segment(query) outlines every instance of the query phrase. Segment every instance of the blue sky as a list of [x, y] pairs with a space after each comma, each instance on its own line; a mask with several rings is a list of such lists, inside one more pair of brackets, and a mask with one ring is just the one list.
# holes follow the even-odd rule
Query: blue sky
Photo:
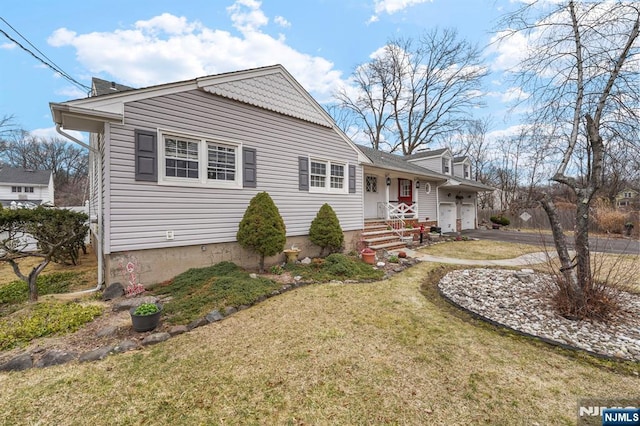
[[[2, 3], [0, 28], [32, 50], [7, 24], [12, 26], [56, 64], [78, 81], [88, 86], [93, 76], [137, 87], [193, 78], [199, 76], [280, 63], [320, 102], [330, 101], [332, 95], [341, 85], [348, 84], [348, 78], [355, 66], [364, 62], [392, 36], [415, 37], [435, 27], [457, 28], [459, 35], [484, 47], [489, 43], [501, 15], [516, 6], [509, 0], [307, 0], [303, 1], [253, 0], [101, 0], [52, 2], [48, 0], [22, 0]], [[55, 135], [48, 102], [60, 102], [86, 96], [82, 91], [39, 62], [0, 33], [0, 116], [13, 114], [18, 125], [39, 135]], [[508, 86], [501, 72], [512, 62], [520, 47], [515, 39], [514, 44], [488, 49], [485, 60], [493, 73], [485, 82], [487, 108], [477, 111], [477, 118], [493, 115], [493, 135], [508, 133], [513, 122], [503, 121], [508, 101], [519, 89]]]

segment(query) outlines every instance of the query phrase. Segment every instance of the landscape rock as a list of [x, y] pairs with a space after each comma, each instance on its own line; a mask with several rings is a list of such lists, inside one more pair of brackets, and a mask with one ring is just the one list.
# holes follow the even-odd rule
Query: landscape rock
[[226, 307], [224, 310], [224, 315], [225, 317], [233, 314], [237, 312], [238, 310], [237, 308], [233, 307]]
[[[548, 289], [552, 284], [552, 277], [548, 274], [515, 272], [504, 270], [479, 268], [465, 271], [459, 270], [451, 272], [442, 278], [438, 286], [441, 293], [456, 304], [496, 323], [562, 344], [565, 344], [606, 356], [636, 361], [640, 361], [640, 316], [625, 314], [631, 312], [640, 312], [640, 296], [636, 294], [626, 293], [620, 299], [620, 314], [614, 319], [608, 322], [596, 321], [581, 321], [564, 318], [553, 309]], [[519, 275], [528, 277], [523, 281]]]
[[124, 287], [120, 282], [115, 282], [107, 287], [104, 291], [102, 296], [102, 300], [105, 301], [116, 299], [123, 296], [125, 294]]
[[302, 264], [307, 265], [311, 264], [312, 260], [308, 257], [306, 257], [299, 262]]
[[113, 311], [119, 312], [120, 311], [126, 311], [132, 308], [134, 308], [144, 303], [156, 303], [158, 300], [158, 298], [154, 296], [144, 296], [142, 297], [138, 297], [127, 299], [122, 300], [115, 303], [113, 307]]
[[256, 279], [258, 278], [258, 275], [255, 273], [251, 273], [249, 276], [251, 277], [249, 278]]
[[209, 323], [205, 318], [199, 318], [195, 320], [194, 320], [190, 323], [187, 326], [188, 330], [190, 331], [194, 329], [205, 325]]
[[23, 353], [13, 358], [0, 366], [0, 371], [19, 371], [28, 369], [33, 367], [33, 361], [32, 356], [28, 353]]
[[86, 362], [95, 361], [103, 359], [109, 355], [113, 350], [115, 346], [106, 346], [101, 348], [100, 348], [81, 354], [79, 358], [79, 362]]
[[294, 281], [296, 281], [296, 282], [301, 280], [302, 278], [303, 277], [298, 275], [293, 277]]
[[225, 317], [217, 310], [213, 310], [213, 311], [206, 315], [205, 319], [210, 323], [216, 322], [221, 320]]
[[169, 333], [165, 332], [162, 332], [158, 333], [150, 334], [143, 339], [141, 345], [146, 346], [156, 344], [168, 340], [171, 336]]
[[169, 331], [170, 336], [174, 336], [185, 333], [189, 331], [188, 327], [184, 325], [175, 325], [177, 326], [172, 326]]
[[133, 350], [139, 349], [140, 345], [135, 341], [131, 340], [124, 340], [113, 347], [113, 353], [121, 353]]
[[73, 360], [77, 357], [77, 354], [73, 352], [70, 352], [54, 349], [45, 352], [43, 356], [35, 363], [35, 367], [39, 368], [43, 368], [51, 366], [64, 364]]
[[116, 326], [107, 326], [100, 329], [96, 332], [96, 337], [101, 338], [115, 335], [118, 331], [119, 328]]

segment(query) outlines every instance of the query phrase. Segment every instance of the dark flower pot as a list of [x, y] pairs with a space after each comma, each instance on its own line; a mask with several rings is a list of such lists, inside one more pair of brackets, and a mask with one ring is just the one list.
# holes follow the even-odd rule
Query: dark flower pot
[[130, 313], [132, 322], [133, 329], [137, 332], [144, 332], [154, 330], [158, 326], [162, 312], [162, 306], [158, 304], [155, 305], [158, 306], [159, 310], [158, 312], [148, 315], [135, 315], [134, 313], [136, 309], [135, 307], [130, 309]]

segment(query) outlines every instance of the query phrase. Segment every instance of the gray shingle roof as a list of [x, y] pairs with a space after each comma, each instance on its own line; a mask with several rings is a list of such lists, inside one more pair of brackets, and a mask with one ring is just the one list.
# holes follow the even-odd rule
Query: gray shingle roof
[[0, 170], [0, 184], [17, 184], [40, 185], [48, 185], [50, 177], [52, 172], [49, 170], [31, 170], [22, 168], [6, 167], [2, 167]]
[[356, 145], [372, 162], [374, 166], [377, 166], [382, 168], [411, 173], [423, 176], [431, 177], [444, 180], [450, 179], [450, 177], [416, 165], [406, 161], [407, 157], [401, 157], [401, 156], [380, 151], [361, 145]]
[[462, 162], [469, 157], [465, 156], [457, 156], [459, 157], [454, 157], [453, 160], [454, 163], [458, 163]]
[[92, 77], [92, 96], [98, 96], [118, 92], [126, 91], [130, 90], [134, 90], [134, 88], [121, 84], [100, 79], [96, 77]]
[[415, 159], [422, 158], [439, 156], [443, 154], [444, 152], [448, 150], [448, 148], [440, 148], [442, 149], [432, 150], [427, 150], [413, 154], [405, 157], [408, 159]]

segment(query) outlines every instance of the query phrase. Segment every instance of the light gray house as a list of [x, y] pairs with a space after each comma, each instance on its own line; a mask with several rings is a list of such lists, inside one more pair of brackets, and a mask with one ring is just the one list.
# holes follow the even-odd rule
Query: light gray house
[[8, 167], [0, 167], [0, 202], [4, 208], [10, 207], [35, 206], [45, 203], [53, 205], [55, 192], [52, 170], [34, 170], [22, 168]]
[[381, 218], [386, 220], [399, 216], [403, 219], [415, 220], [428, 226], [439, 226], [442, 232], [453, 232], [475, 228], [477, 223], [477, 192], [492, 191], [491, 187], [464, 177], [465, 173], [471, 177], [471, 163], [466, 157], [456, 163], [449, 149], [430, 150], [408, 156], [401, 156], [377, 151], [367, 147], [359, 146], [372, 163], [363, 165], [365, 186], [364, 190], [365, 219]]
[[[93, 237], [100, 264], [100, 282], [136, 280], [144, 284], [161, 282], [191, 267], [207, 266], [227, 259], [249, 268], [257, 265], [257, 256], [240, 248], [236, 241], [238, 225], [252, 197], [264, 190], [270, 194], [284, 219], [287, 231], [287, 246], [294, 244], [302, 250], [301, 255], [317, 255], [319, 251], [307, 238], [310, 224], [323, 203], [329, 203], [335, 211], [345, 232], [347, 249], [354, 248], [363, 226], [363, 198], [362, 163], [369, 161], [340, 130], [326, 112], [282, 66], [277, 65], [138, 89], [94, 80], [92, 97], [49, 105], [58, 131], [73, 130], [90, 132], [91, 199], [90, 204]], [[280, 261], [281, 257], [267, 258], [267, 264]]]

